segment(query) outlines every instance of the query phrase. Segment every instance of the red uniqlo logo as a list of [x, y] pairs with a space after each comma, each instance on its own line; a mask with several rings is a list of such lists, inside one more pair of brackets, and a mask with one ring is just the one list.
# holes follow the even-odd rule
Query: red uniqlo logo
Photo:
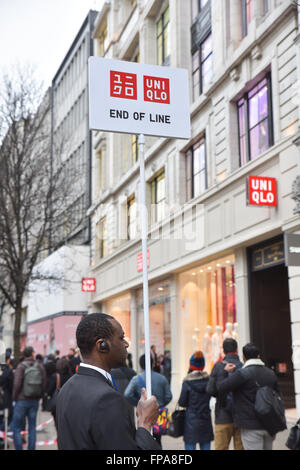
[[170, 93], [169, 78], [163, 78], [147, 76], [144, 76], [144, 100], [147, 101], [159, 103], [163, 103], [170, 104]]
[[114, 97], [137, 100], [137, 79], [136, 74], [128, 73], [114, 71], [110, 70], [110, 97]]

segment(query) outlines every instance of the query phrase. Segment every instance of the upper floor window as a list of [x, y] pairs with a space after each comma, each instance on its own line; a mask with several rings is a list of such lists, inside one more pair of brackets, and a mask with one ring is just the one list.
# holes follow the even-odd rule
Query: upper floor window
[[195, 99], [207, 89], [212, 79], [213, 73], [213, 58], [212, 39], [212, 35], [210, 34], [201, 44], [199, 49], [193, 54], [192, 59], [192, 75], [193, 97]]
[[253, 1], [251, 0], [242, 0], [242, 25], [243, 37], [247, 35], [248, 33], [248, 26], [252, 19], [253, 15]]
[[273, 137], [271, 105], [271, 82], [269, 75], [262, 80], [238, 101], [238, 118], [239, 134], [240, 164], [241, 166], [257, 157], [266, 150], [273, 144]]
[[138, 135], [133, 134], [131, 137], [132, 156], [133, 165], [134, 164], [138, 161], [139, 155], [139, 154], [138, 136]]
[[157, 47], [158, 61], [158, 65], [168, 65], [169, 60], [170, 56], [170, 33], [169, 29], [170, 25], [169, 18], [169, 5], [161, 15], [157, 23]]
[[269, 10], [269, 0], [264, 0], [264, 14], [266, 14]]
[[96, 259], [103, 258], [107, 255], [107, 230], [106, 217], [103, 217], [96, 225]]
[[191, 0], [192, 19], [192, 22], [194, 22], [199, 13], [210, 0]]
[[186, 189], [187, 201], [199, 195], [204, 192], [207, 187], [207, 179], [206, 156], [206, 152], [205, 137], [203, 137], [193, 145], [186, 153]]
[[136, 238], [137, 230], [137, 210], [136, 201], [134, 196], [131, 197], [127, 199], [127, 236], [128, 240], [131, 240]]
[[105, 26], [100, 35], [98, 41], [98, 55], [102, 57], [104, 54], [106, 50], [108, 45], [108, 41], [107, 26]]
[[165, 211], [165, 174], [163, 169], [151, 182], [151, 223], [159, 222], [164, 219]]

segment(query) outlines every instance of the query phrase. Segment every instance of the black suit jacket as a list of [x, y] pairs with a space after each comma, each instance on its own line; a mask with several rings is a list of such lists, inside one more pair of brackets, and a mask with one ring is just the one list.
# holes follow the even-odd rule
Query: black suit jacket
[[58, 432], [58, 449], [64, 450], [160, 450], [160, 447], [147, 430], [141, 427], [136, 430], [129, 415], [125, 400], [119, 392], [115, 391], [103, 375], [97, 371], [86, 367], [79, 367], [78, 372], [69, 379], [61, 389], [57, 399], [56, 416]]

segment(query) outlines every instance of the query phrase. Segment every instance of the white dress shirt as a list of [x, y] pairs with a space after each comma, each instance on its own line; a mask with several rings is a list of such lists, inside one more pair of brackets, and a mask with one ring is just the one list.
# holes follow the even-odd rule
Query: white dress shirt
[[100, 373], [108, 380], [112, 383], [113, 383], [112, 379], [111, 374], [104, 370], [96, 366], [80, 362], [80, 366], [93, 369], [99, 372]]

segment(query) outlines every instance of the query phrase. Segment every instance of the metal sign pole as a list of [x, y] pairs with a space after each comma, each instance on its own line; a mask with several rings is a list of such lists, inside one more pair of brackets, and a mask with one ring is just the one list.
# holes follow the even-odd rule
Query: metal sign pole
[[144, 326], [145, 348], [145, 362], [146, 384], [147, 395], [148, 399], [152, 395], [151, 386], [151, 371], [150, 348], [149, 310], [148, 276], [147, 267], [147, 218], [146, 195], [145, 170], [144, 157], [144, 134], [140, 134], [138, 142], [139, 144], [140, 177], [140, 207], [141, 211], [140, 218], [141, 222], [142, 248], [143, 283], [143, 294], [144, 316]]

